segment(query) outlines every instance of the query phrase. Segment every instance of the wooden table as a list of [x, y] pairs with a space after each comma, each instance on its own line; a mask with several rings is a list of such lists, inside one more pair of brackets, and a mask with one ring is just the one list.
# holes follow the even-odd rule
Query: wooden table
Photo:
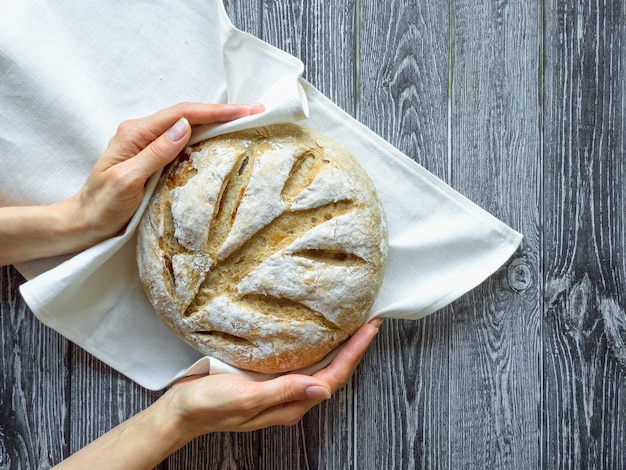
[[[215, 434], [195, 440], [164, 462], [161, 468], [298, 469], [528, 468], [626, 468], [626, 400], [625, 193], [626, 15], [623, 0], [478, 1], [340, 0], [228, 0], [227, 9], [235, 25], [303, 59], [306, 78], [344, 109], [463, 194], [525, 235], [521, 249], [487, 281], [448, 307], [421, 321], [386, 321], [350, 384], [311, 412], [298, 425], [243, 434]], [[3, 268], [0, 280], [2, 299], [0, 318], [0, 468], [47, 468], [154, 401], [160, 395], [143, 389], [36, 321], [16, 291], [22, 280], [13, 268]]]

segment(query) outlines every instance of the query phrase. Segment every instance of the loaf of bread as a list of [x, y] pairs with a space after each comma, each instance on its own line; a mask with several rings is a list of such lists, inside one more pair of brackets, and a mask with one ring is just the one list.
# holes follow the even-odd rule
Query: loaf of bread
[[147, 295], [159, 316], [174, 333], [203, 353], [242, 369], [265, 373], [277, 373], [295, 370], [317, 362], [350, 336], [366, 320], [383, 279], [387, 249], [387, 234], [384, 214], [372, 182], [353, 156], [328, 137], [305, 127], [293, 124], [283, 124], [246, 130], [216, 137], [187, 148], [164, 172], [139, 225], [137, 254], [140, 277]]

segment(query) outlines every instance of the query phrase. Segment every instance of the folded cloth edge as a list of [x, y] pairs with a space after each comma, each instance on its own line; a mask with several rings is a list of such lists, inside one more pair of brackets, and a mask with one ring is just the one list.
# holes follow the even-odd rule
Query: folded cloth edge
[[[467, 285], [463, 287], [459, 287], [457, 291], [448, 295], [446, 299], [433, 304], [427, 309], [420, 312], [423, 313], [419, 318], [424, 316], [437, 310], [464, 293], [470, 290], [476, 285], [482, 282], [502, 264], [514, 251], [521, 241], [521, 234], [511, 234], [511, 240], [504, 240], [500, 246], [502, 247], [502, 253], [495, 257], [502, 261], [493, 263], [493, 266], [489, 267], [484, 270], [484, 275], [476, 276], [472, 277], [478, 281], [471, 285]], [[502, 223], [491, 215], [451, 188], [433, 175], [426, 171], [414, 161], [408, 158], [404, 158], [398, 161], [402, 164], [407, 165], [408, 169], [412, 164], [422, 168], [421, 173], [424, 178], [431, 179], [432, 183], [445, 193], [452, 194], [448, 191], [453, 191], [455, 195], [455, 199], [460, 202], [464, 199], [471, 204], [473, 213], [478, 216], [482, 210], [487, 216], [483, 220], [490, 223], [499, 222], [505, 227], [507, 226]], [[310, 95], [320, 100], [333, 105], [333, 110], [338, 113], [344, 112], [313, 87], [307, 83], [304, 79], [300, 79], [300, 83], [305, 91], [309, 90]], [[378, 145], [383, 141], [387, 147], [389, 144], [365, 126], [352, 118], [346, 113], [343, 114], [351, 118], [354, 125], [360, 126], [369, 132], [362, 133]], [[208, 369], [213, 373], [217, 373], [222, 370], [219, 361], [215, 360], [214, 365]], [[372, 316], [393, 316], [393, 309], [388, 312], [375, 312]], [[245, 128], [254, 126], [255, 118], [251, 117], [245, 124]], [[82, 338], [71, 339], [80, 345]], [[223, 18], [230, 21], [224, 10]], [[28, 289], [25, 287], [26, 295], [22, 292], [26, 299]], [[306, 117], [307, 114], [305, 110], [302, 117]], [[295, 114], [290, 117], [296, 119]], [[509, 249], [511, 254], [506, 255]], [[260, 41], [252, 36], [251, 38]], [[221, 132], [216, 131], [215, 135]], [[228, 132], [231, 130], [226, 130], [223, 132]], [[223, 368], [228, 369], [228, 365]], [[243, 122], [238, 123], [243, 125]], [[122, 373], [127, 373], [121, 370]], [[145, 385], [148, 388], [153, 388]], [[308, 101], [302, 100], [306, 103]], [[222, 4], [221, 8], [224, 9]]]

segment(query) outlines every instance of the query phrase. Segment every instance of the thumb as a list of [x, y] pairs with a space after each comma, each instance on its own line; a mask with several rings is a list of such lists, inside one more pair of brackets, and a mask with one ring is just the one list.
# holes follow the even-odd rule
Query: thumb
[[266, 381], [258, 383], [260, 390], [258, 407], [262, 409], [295, 401], [306, 400], [317, 400], [321, 401], [330, 398], [331, 392], [324, 383], [310, 376], [294, 374], [288, 374]]
[[191, 133], [191, 126], [186, 118], [181, 118], [165, 132], [147, 146], [133, 158], [129, 160], [137, 172], [139, 177], [145, 180], [158, 170], [162, 168], [176, 157], [183, 149], [189, 140]]

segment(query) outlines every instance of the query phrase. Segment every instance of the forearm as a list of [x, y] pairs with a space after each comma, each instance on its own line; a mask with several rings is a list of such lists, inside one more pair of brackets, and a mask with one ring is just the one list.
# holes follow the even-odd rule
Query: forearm
[[7, 265], [29, 260], [70, 253], [85, 248], [83, 223], [73, 209], [75, 203], [74, 198], [66, 200], [55, 204], [42, 206], [8, 207], [0, 208], [0, 265]]
[[151, 469], [156, 466], [172, 453], [182, 447], [194, 437], [181, 431], [181, 427], [173, 419], [174, 415], [166, 409], [163, 400], [159, 400], [145, 410], [122, 423], [77, 452], [56, 466], [54, 470], [73, 469], [103, 469], [112, 470], [121, 469], [128, 470]]

